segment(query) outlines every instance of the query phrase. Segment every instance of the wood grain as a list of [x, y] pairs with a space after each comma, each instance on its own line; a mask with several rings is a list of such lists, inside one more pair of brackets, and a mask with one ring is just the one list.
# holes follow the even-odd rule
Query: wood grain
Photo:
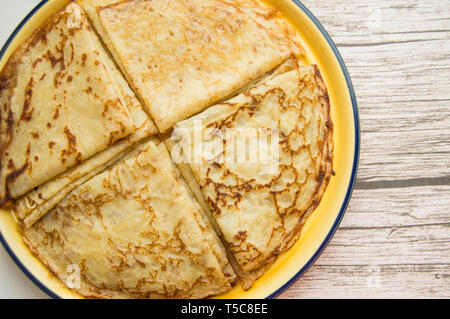
[[356, 92], [360, 114], [362, 137], [360, 165], [356, 187], [349, 207], [340, 228], [323, 254], [305, 275], [280, 297], [287, 298], [450, 298], [450, 2], [438, 0], [422, 1], [409, 0], [397, 1], [384, 1], [340, 0], [332, 3], [324, 0], [302, 1], [322, 23], [337, 45], [348, 67]]

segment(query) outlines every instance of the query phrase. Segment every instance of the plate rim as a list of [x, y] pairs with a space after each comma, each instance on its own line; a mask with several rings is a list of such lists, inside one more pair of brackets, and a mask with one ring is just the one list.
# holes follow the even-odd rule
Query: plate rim
[[[7, 252], [22, 272], [37, 286], [45, 293], [50, 297], [54, 299], [62, 299], [61, 297], [51, 290], [31, 273], [28, 269], [20, 260], [13, 251], [3, 236], [2, 232], [0, 232], [0, 241]], [[1, 60], [12, 42], [23, 27], [27, 23], [29, 19], [33, 17], [35, 13], [39, 11], [49, 0], [41, 0], [22, 20], [14, 30], [0, 50], [0, 60]]]
[[[277, 297], [298, 280], [314, 263], [328, 245], [338, 228], [347, 209], [355, 185], [359, 163], [360, 153], [360, 122], [356, 96], [354, 89], [348, 70], [340, 53], [330, 36], [320, 22], [302, 2], [298, 0], [290, 0], [303, 11], [319, 30], [332, 50], [337, 59], [346, 81], [351, 101], [353, 113], [355, 136], [354, 156], [353, 160], [351, 176], [344, 200], [340, 208], [339, 213], [327, 235], [313, 255], [301, 269], [277, 290], [268, 295], [265, 299], [272, 299]], [[63, 298], [51, 290], [43, 283], [33, 275], [12, 250], [1, 232], [0, 233], [0, 241], [9, 255], [22, 272], [38, 287], [51, 298], [58, 299]], [[49, 0], [41, 0], [22, 20], [7, 39], [0, 51], [0, 58], [1, 60], [12, 42], [23, 27], [34, 14], [42, 8]]]
[[274, 292], [269, 295], [266, 299], [272, 299], [277, 297], [296, 282], [315, 262], [322, 253], [332, 239], [340, 224], [346, 211], [351, 198], [356, 181], [359, 163], [360, 151], [360, 122], [356, 96], [353, 85], [348, 70], [340, 53], [333, 40], [320, 22], [302, 2], [298, 0], [290, 0], [301, 10], [303, 11], [319, 30], [329, 45], [338, 61], [346, 81], [352, 105], [353, 113], [355, 136], [354, 158], [353, 159], [352, 170], [349, 183], [344, 200], [341, 206], [338, 214], [329, 232], [319, 247], [305, 265], [289, 280]]

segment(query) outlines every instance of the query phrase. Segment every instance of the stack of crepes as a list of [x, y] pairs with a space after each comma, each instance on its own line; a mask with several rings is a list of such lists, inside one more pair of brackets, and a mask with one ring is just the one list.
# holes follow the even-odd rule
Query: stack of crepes
[[[29, 248], [57, 277], [83, 296], [97, 298], [203, 298], [228, 291], [239, 281], [246, 290], [270, 267], [280, 253], [289, 249], [298, 237], [305, 218], [318, 206], [332, 173], [333, 142], [329, 100], [326, 88], [317, 66], [305, 66], [301, 61], [303, 51], [297, 33], [275, 9], [253, 0], [147, 0], [82, 0], [69, 4], [51, 16], [11, 55], [0, 73], [0, 207], [11, 207]], [[227, 146], [226, 129], [243, 130], [254, 129], [272, 132], [278, 150], [275, 165], [225, 160], [224, 148], [213, 154], [208, 150]], [[67, 282], [68, 270], [74, 264], [80, 269], [80, 283], [74, 286]], [[205, 142], [197, 148], [192, 137], [197, 131]], [[183, 160], [171, 160], [169, 152], [180, 155]], [[187, 153], [196, 155], [197, 161], [188, 160]]]

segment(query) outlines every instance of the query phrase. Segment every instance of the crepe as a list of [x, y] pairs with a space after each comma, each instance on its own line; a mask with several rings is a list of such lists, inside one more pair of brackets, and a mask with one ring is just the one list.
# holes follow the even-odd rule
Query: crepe
[[[86, 16], [78, 5], [73, 3], [49, 19], [15, 52], [2, 72], [5, 86], [1, 93], [1, 100], [11, 103], [10, 112], [12, 119], [10, 137], [12, 141], [3, 143], [2, 178], [6, 180], [8, 175], [13, 176], [5, 167], [10, 158], [19, 158], [7, 154], [25, 152], [28, 176], [18, 178], [14, 185], [4, 185], [5, 200], [14, 198], [34, 188], [15, 203], [16, 217], [21, 221], [33, 214], [25, 223], [29, 226], [49, 210], [72, 189], [87, 179], [94, 170], [98, 171], [119, 154], [144, 137], [155, 134], [157, 130], [140, 103], [112, 61], [104, 51], [90, 27]], [[20, 87], [14, 87], [13, 83], [25, 82], [27, 76], [41, 79], [30, 92], [31, 96], [28, 107], [30, 114], [30, 120], [26, 121], [17, 115], [21, 105]], [[59, 61], [52, 70], [53, 63], [50, 47], [61, 40], [59, 44], [55, 44], [60, 53]], [[69, 143], [68, 149], [76, 154], [75, 162], [69, 155], [67, 150], [59, 150], [66, 144], [60, 139], [66, 135]], [[69, 27], [73, 22], [79, 29], [75, 32]], [[2, 125], [6, 128], [8, 119], [2, 117]], [[30, 140], [30, 154], [24, 148]], [[59, 78], [64, 79], [61, 84], [54, 84]], [[11, 74], [14, 70], [21, 72], [17, 75]], [[45, 36], [47, 40], [37, 41]], [[92, 51], [92, 56], [84, 52]], [[122, 118], [127, 121], [125, 127]], [[66, 32], [68, 36], [58, 32]]]
[[126, 89], [117, 82], [117, 75], [111, 71], [112, 63], [89, 25], [86, 16], [77, 4], [71, 3], [51, 17], [30, 36], [12, 55], [0, 73], [0, 103], [1, 107], [0, 120], [0, 206], [4, 206], [14, 199], [97, 153], [112, 145], [117, 141], [135, 132], [143, 121], [136, 125], [134, 117], [141, 116], [136, 113], [132, 115], [129, 108], [133, 108], [129, 95], [124, 94]]
[[29, 192], [15, 201], [14, 206], [14, 211], [16, 218], [22, 227], [29, 227], [51, 209], [72, 190], [94, 176], [103, 171], [122, 157], [130, 147], [143, 138], [156, 134], [157, 130], [153, 123], [143, 109], [142, 105], [137, 99], [117, 69], [111, 65], [111, 73], [116, 76], [116, 80], [121, 86], [123, 96], [126, 98], [128, 108], [137, 128], [135, 132], [117, 142], [105, 150], [95, 155], [67, 171], [53, 178]]
[[[172, 157], [179, 165], [186, 179], [201, 203], [208, 206], [211, 221], [216, 226], [233, 257], [236, 272], [241, 278], [245, 288], [249, 288], [254, 280], [263, 274], [283, 251], [289, 249], [298, 237], [305, 219], [318, 205], [332, 174], [333, 144], [329, 97], [317, 66], [300, 66], [282, 73], [278, 72], [245, 92], [223, 103], [218, 104], [191, 118], [177, 124], [174, 129], [175, 143], [172, 147]], [[245, 157], [231, 147], [234, 136], [230, 132], [245, 138], [234, 142], [238, 150], [244, 151]], [[256, 132], [256, 149], [250, 135], [245, 134]], [[256, 151], [261, 152], [255, 161], [250, 155]]]
[[[224, 250], [216, 240], [201, 216], [201, 209], [191, 197], [175, 171], [164, 145], [153, 140], [140, 143], [124, 157], [123, 161], [79, 186], [39, 221], [24, 232], [24, 240], [36, 256], [50, 268], [53, 273], [82, 295], [94, 298], [200, 298], [218, 294], [230, 289], [235, 277], [224, 255]], [[69, 274], [74, 269], [78, 269], [80, 274], [78, 285], [76, 280], [72, 281]]]
[[84, 8], [134, 90], [144, 103], [160, 131], [165, 132], [176, 123], [204, 109], [213, 103], [233, 94], [237, 90], [280, 64], [291, 56], [303, 52], [295, 31], [274, 9], [254, 0], [233, 1], [229, 0], [198, 0], [194, 1], [176, 0], [172, 1], [158, 0], [147, 1], [133, 0], [78, 0]]
[[[50, 210], [72, 190], [83, 183], [106, 169], [117, 161], [122, 158], [131, 145], [147, 135], [144, 130], [139, 130], [105, 150], [91, 157], [79, 165], [39, 186], [14, 202], [14, 214], [20, 227], [30, 227]], [[144, 133], [142, 135], [136, 133]]]

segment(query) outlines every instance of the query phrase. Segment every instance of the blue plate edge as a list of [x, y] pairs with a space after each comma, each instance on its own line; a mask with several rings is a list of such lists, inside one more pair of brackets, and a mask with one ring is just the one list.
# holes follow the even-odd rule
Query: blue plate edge
[[342, 204], [338, 215], [332, 227], [323, 242], [310, 259], [296, 274], [281, 287], [267, 297], [265, 299], [272, 299], [277, 297], [296, 282], [314, 263], [322, 253], [331, 240], [338, 228], [342, 220], [348, 206], [354, 187], [356, 180], [359, 162], [360, 152], [360, 123], [356, 97], [354, 89], [348, 70], [342, 57], [334, 42], [317, 18], [310, 12], [305, 5], [298, 0], [290, 0], [296, 5], [309, 17], [319, 30], [327, 41], [335, 55], [339, 63], [347, 83], [348, 90], [351, 98], [354, 118], [355, 140], [354, 158], [350, 180], [346, 195]]
[[[56, 294], [34, 276], [23, 264], [12, 250], [0, 231], [0, 241], [4, 247], [7, 252], [16, 264], [29, 279], [45, 293], [50, 297], [56, 299], [61, 299], [61, 297]], [[33, 15], [45, 5], [49, 0], [43, 0], [34, 7], [18, 25], [13, 32], [9, 37], [0, 51], [0, 59], [2, 59], [7, 50], [14, 39], [23, 27]]]

